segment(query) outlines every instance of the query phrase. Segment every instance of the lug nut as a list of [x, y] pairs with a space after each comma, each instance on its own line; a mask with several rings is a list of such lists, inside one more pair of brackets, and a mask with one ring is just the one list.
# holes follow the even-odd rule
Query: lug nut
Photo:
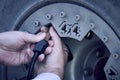
[[47, 13], [46, 18], [47, 20], [51, 20], [52, 19], [52, 15], [48, 14]]
[[81, 17], [79, 16], [81, 15], [76, 15], [75, 18], [76, 21], [79, 21]]
[[34, 22], [34, 26], [40, 26], [40, 21], [39, 20], [35, 20]]
[[94, 23], [90, 23], [89, 25], [91, 29], [94, 29], [95, 28], [95, 24]]
[[63, 18], [67, 15], [66, 14], [65, 12], [61, 12], [60, 15], [61, 18]]

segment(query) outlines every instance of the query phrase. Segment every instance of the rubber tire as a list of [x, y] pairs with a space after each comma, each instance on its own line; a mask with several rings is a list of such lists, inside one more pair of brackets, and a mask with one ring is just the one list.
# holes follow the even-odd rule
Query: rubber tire
[[[43, 5], [45, 4], [46, 5], [52, 2], [57, 2], [61, 1], [66, 2], [70, 2], [72, 1], [86, 7], [87, 8], [91, 9], [93, 11], [106, 21], [111, 27], [118, 37], [120, 40], [120, 17], [119, 15], [120, 11], [119, 7], [120, 9], [120, 4], [119, 0], [103, 0], [105, 1], [99, 0], [0, 0], [0, 32], [9, 31], [16, 27], [18, 21], [21, 16], [22, 15], [33, 8], [35, 4]], [[0, 80], [2, 80], [1, 78]]]

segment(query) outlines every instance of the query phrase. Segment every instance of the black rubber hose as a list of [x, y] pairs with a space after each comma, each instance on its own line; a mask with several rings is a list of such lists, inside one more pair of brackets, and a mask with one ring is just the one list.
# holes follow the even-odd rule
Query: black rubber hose
[[38, 42], [35, 46], [33, 50], [34, 51], [34, 55], [30, 64], [29, 70], [27, 76], [27, 80], [30, 80], [32, 77], [32, 75], [34, 68], [35, 63], [38, 58], [39, 55], [43, 53], [44, 53], [45, 50], [48, 46], [49, 45], [47, 41], [45, 40], [41, 40], [43, 41]]

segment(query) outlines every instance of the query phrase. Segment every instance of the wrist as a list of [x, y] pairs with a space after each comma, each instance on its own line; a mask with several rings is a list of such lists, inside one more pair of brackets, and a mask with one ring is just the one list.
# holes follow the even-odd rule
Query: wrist
[[[32, 79], [33, 80], [44, 80], [42, 79], [47, 80], [61, 80], [63, 79], [59, 79], [61, 78], [57, 75], [56, 74], [47, 72], [48, 73], [41, 73], [34, 77], [36, 78]], [[47, 76], [47, 77], [46, 78], [46, 76]]]
[[40, 69], [36, 71], [36, 73], [37, 75], [43, 73], [51, 73], [55, 74], [61, 78], [62, 80], [63, 78], [64, 72], [63, 68], [60, 68], [56, 67], [58, 68], [52, 67], [54, 68], [47, 67], [43, 66], [45, 67], [40, 67]]
[[7, 57], [4, 53], [3, 55], [3, 51], [0, 47], [0, 63], [3, 64], [4, 64], [5, 60], [6, 58], [7, 60]]
[[64, 70], [59, 68], [49, 68], [43, 72], [47, 72], [52, 73], [58, 75], [62, 80], [63, 78]]

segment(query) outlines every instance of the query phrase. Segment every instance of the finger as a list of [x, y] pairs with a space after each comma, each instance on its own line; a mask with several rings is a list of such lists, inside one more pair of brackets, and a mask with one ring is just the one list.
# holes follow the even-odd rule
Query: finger
[[48, 41], [50, 47], [53, 47], [54, 46], [54, 42], [51, 40]]
[[27, 49], [27, 53], [30, 58], [32, 58], [34, 54], [34, 53], [31, 49]]
[[45, 55], [47, 55], [51, 53], [52, 51], [52, 47], [47, 47], [45, 51]]
[[41, 32], [45, 32], [46, 33], [48, 31], [46, 27], [44, 26], [42, 27], [41, 28]]
[[69, 53], [69, 50], [67, 46], [62, 42], [63, 50], [67, 53]]
[[38, 33], [36, 34], [39, 35], [40, 35], [44, 32], [40, 32]]
[[45, 56], [46, 55], [43, 54], [39, 55], [38, 60], [40, 62], [42, 62], [44, 60]]
[[31, 44], [30, 49], [33, 50], [35, 46], [35, 44]]
[[39, 42], [39, 41], [44, 39], [46, 37], [46, 33], [42, 33], [41, 35], [37, 35], [26, 33], [24, 33], [23, 38], [25, 41], [26, 42], [34, 43]]
[[60, 42], [60, 38], [59, 37], [53, 28], [52, 26], [50, 29], [50, 33], [52, 40], [56, 43]]
[[67, 62], [68, 58], [69, 51], [67, 47], [64, 43], [62, 43], [64, 52], [65, 62]]

